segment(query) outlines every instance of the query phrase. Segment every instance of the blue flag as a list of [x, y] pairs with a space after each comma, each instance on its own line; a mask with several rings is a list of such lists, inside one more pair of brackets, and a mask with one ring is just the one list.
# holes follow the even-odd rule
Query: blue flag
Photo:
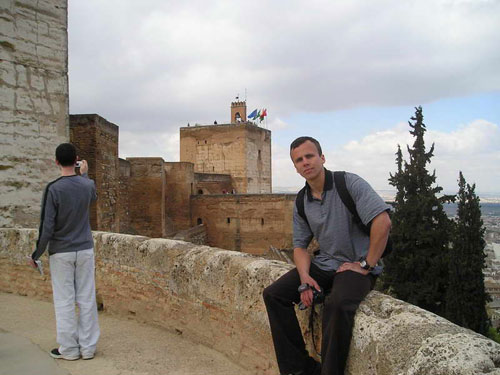
[[257, 117], [258, 110], [256, 109], [247, 117], [250, 118], [253, 120]]

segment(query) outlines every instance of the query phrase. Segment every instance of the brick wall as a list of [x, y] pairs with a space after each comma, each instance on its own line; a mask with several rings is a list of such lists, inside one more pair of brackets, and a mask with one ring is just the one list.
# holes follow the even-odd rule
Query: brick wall
[[24, 226], [29, 227], [38, 227], [41, 199], [45, 185], [59, 176], [59, 171], [54, 162], [55, 149], [60, 143], [69, 141], [68, 120], [67, 19], [67, 0], [49, 0], [38, 2], [27, 0], [1, 0], [0, 5], [0, 227]]
[[208, 245], [255, 254], [265, 254], [271, 245], [278, 248], [292, 247], [292, 217], [295, 195], [287, 194], [250, 194], [248, 195], [200, 195], [191, 197], [192, 225], [200, 224], [200, 219], [207, 229]]
[[118, 127], [96, 114], [81, 114], [79, 115], [70, 115], [70, 140], [76, 147], [81, 159], [86, 159], [89, 164], [89, 177], [95, 181], [98, 194], [98, 201], [92, 205], [90, 215], [92, 229], [107, 231], [118, 232], [120, 227], [118, 211], [119, 177], [118, 150]]
[[144, 235], [151, 237], [162, 237], [166, 234], [165, 211], [165, 175], [164, 162], [162, 158], [147, 157], [143, 158], [127, 158], [126, 160], [130, 163], [129, 192], [129, 216], [130, 228], [133, 233]]
[[185, 230], [191, 227], [190, 196], [194, 190], [194, 172], [192, 163], [169, 162], [165, 162], [164, 165], [166, 184], [165, 189], [165, 206], [166, 228], [166, 235], [173, 234], [181, 230]]
[[117, 215], [119, 218], [119, 232], [124, 233], [137, 234], [132, 232], [130, 225], [129, 198], [129, 189], [130, 167], [130, 163], [126, 160], [119, 158], [119, 168], [118, 191], [118, 204]]

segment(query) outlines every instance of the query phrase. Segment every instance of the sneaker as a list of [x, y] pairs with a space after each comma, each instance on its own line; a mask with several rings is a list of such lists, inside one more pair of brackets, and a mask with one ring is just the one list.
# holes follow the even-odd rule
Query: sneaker
[[61, 354], [58, 349], [59, 348], [55, 348], [50, 351], [50, 356], [53, 358], [57, 359], [72, 360], [77, 360], [80, 358], [78, 357], [66, 357]]
[[85, 360], [90, 360], [94, 358], [94, 354], [92, 353], [90, 354], [82, 354], [82, 359]]

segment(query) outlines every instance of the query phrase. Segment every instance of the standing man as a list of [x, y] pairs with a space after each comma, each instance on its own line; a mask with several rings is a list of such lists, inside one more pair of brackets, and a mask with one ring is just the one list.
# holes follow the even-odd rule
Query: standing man
[[[299, 137], [290, 145], [290, 155], [297, 172], [306, 179], [304, 199], [304, 211], [307, 221], [302, 218], [295, 205], [293, 216], [294, 232], [293, 236], [295, 269], [291, 270], [265, 289], [263, 294], [268, 314], [277, 360], [281, 374], [309, 375], [344, 375], [350, 345], [355, 313], [360, 303], [373, 287], [377, 276], [383, 270], [377, 264], [386, 246], [391, 224], [388, 214], [389, 207], [361, 177], [350, 173], [345, 174], [346, 187], [354, 202], [363, 224], [370, 225], [370, 235], [365, 234], [353, 220], [352, 215], [342, 201], [334, 184], [333, 173], [324, 168], [325, 159], [318, 141], [310, 137]], [[311, 288], [324, 292], [327, 296], [324, 303], [322, 326], [321, 366], [307, 353], [293, 305], [301, 302], [308, 307], [313, 303], [313, 292]], [[320, 244], [320, 252], [312, 259], [306, 249], [313, 235]]]
[[[97, 199], [94, 181], [88, 178], [88, 163], [83, 159], [80, 168], [81, 176], [75, 173], [77, 158], [75, 147], [69, 143], [62, 143], [56, 149], [56, 162], [61, 172], [61, 177], [48, 184], [44, 193], [41, 210], [41, 219], [37, 244], [29, 262], [32, 267], [37, 268], [36, 262], [48, 246], [56, 321], [58, 348], [53, 349], [50, 353], [53, 358], [72, 360], [93, 358], [100, 333], [98, 320], [95, 289], [93, 239], [89, 222], [89, 205]], [[79, 308], [79, 318], [75, 314], [75, 302]]]

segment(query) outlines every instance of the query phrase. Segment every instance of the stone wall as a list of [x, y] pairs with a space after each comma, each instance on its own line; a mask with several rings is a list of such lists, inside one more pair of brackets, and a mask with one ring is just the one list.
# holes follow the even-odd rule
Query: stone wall
[[231, 175], [221, 174], [195, 173], [195, 185], [194, 194], [218, 194], [231, 193], [233, 190], [232, 180]]
[[128, 189], [129, 193], [128, 198], [129, 216], [130, 230], [135, 233], [152, 237], [162, 237], [166, 234], [165, 213], [165, 175], [164, 162], [163, 158], [147, 157], [141, 158], [126, 158], [130, 165], [130, 176], [128, 179]]
[[130, 167], [130, 163], [126, 160], [119, 158], [119, 168], [118, 191], [118, 210], [116, 215], [119, 219], [119, 228], [118, 232], [121, 233], [137, 234], [138, 233], [133, 233], [130, 227], [129, 197], [129, 189]]
[[[261, 295], [264, 287], [293, 267], [282, 262], [265, 260], [245, 254], [170, 240], [101, 232], [95, 232], [97, 290], [105, 311], [165, 328], [220, 351], [236, 362], [258, 375], [275, 375], [277, 371], [267, 318]], [[446, 374], [461, 375], [500, 374], [500, 345], [469, 330], [463, 329], [429, 312], [377, 292], [372, 292], [361, 305], [356, 316], [347, 373], [353, 375], [441, 375]], [[36, 297], [47, 300], [51, 299], [50, 279], [46, 255], [41, 258], [48, 273], [43, 277], [25, 264], [25, 255], [31, 251], [37, 235], [36, 230], [24, 229], [0, 229], [0, 291]], [[307, 327], [309, 311], [299, 312], [300, 325]], [[304, 328], [307, 338], [311, 334]], [[322, 318], [316, 315], [316, 323]], [[318, 306], [317, 313], [322, 314]]]
[[193, 163], [195, 172], [202, 173], [228, 174], [232, 176], [232, 183], [237, 193], [271, 193], [271, 132], [250, 123], [242, 123], [240, 124], [230, 124], [203, 126], [185, 127], [180, 128], [180, 161]]
[[192, 163], [172, 162], [165, 162], [164, 165], [166, 184], [165, 191], [165, 198], [166, 236], [170, 235], [182, 230], [185, 230], [191, 227], [190, 197], [194, 192], [194, 172]]
[[118, 126], [95, 114], [81, 114], [77, 115], [70, 115], [70, 139], [77, 149], [79, 157], [88, 161], [89, 165], [89, 177], [95, 181], [99, 199], [92, 205], [90, 213], [91, 225], [93, 230], [118, 232], [120, 227], [118, 211], [119, 179], [118, 138]]
[[271, 245], [278, 248], [288, 248], [292, 246], [292, 217], [295, 195], [285, 194], [250, 194], [246, 195], [200, 195], [191, 197], [192, 225], [203, 223], [207, 229], [208, 245], [255, 254], [265, 254]]
[[15, 226], [29, 226], [34, 227], [38, 225], [41, 196], [45, 185], [59, 175], [58, 170], [54, 163], [56, 145], [69, 140], [68, 128], [67, 17], [67, 0], [47, 0], [43, 1], [25, 0], [1, 0], [0, 5], [0, 227]]

